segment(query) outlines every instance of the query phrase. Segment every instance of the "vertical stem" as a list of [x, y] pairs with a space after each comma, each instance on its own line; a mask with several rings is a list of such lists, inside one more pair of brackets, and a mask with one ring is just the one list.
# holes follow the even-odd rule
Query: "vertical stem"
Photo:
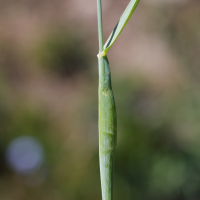
[[98, 23], [98, 29], [99, 43], [99, 52], [102, 52], [103, 50], [103, 33], [102, 18], [102, 5], [101, 0], [97, 0], [97, 9]]

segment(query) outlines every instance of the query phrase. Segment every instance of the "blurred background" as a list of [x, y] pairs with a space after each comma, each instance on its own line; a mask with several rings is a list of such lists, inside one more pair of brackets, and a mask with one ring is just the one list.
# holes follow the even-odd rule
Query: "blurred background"
[[[0, 0], [0, 200], [86, 200], [90, 199], [101, 200], [101, 194], [98, 155], [98, 68], [97, 64], [98, 42], [96, 7], [96, 1], [92, 0]], [[200, 28], [199, 24], [200, 14], [200, 0], [142, 0], [128, 24], [108, 54], [112, 73], [112, 80], [118, 115], [118, 137], [114, 176], [114, 200], [120, 200], [200, 200], [200, 67]], [[103, 11], [104, 39], [106, 40], [130, 0], [103, 0]]]

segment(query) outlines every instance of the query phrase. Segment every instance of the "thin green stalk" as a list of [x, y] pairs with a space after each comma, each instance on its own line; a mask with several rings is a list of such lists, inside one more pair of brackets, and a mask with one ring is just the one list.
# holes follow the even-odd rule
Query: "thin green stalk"
[[[116, 118], [116, 114], [115, 103], [111, 85], [111, 77], [109, 64], [108, 59], [106, 55], [102, 55], [98, 57], [99, 69], [99, 148], [100, 170], [101, 178], [102, 200], [113, 200], [113, 173], [114, 157], [116, 142], [117, 127]], [[103, 52], [103, 38], [102, 17], [102, 13], [101, 0], [97, 0], [98, 20], [99, 49], [99, 53]]]
[[99, 53], [103, 51], [103, 33], [102, 18], [102, 5], [101, 0], [97, 0], [97, 7], [98, 21], [98, 29], [99, 43]]

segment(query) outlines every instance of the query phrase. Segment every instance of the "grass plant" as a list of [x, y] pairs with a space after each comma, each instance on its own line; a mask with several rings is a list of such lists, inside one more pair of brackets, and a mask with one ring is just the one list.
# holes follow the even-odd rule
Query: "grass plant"
[[99, 150], [100, 170], [101, 180], [102, 200], [113, 200], [113, 175], [114, 157], [116, 145], [117, 133], [117, 119], [115, 103], [111, 83], [111, 76], [109, 62], [107, 56], [107, 52], [111, 47], [114, 43], [124, 28], [137, 6], [140, 0], [131, 0], [121, 17], [104, 46], [103, 43], [103, 37], [102, 14], [102, 5], [101, 0], [97, 0], [98, 24], [99, 46], [99, 54], [97, 55], [98, 59], [99, 69]]

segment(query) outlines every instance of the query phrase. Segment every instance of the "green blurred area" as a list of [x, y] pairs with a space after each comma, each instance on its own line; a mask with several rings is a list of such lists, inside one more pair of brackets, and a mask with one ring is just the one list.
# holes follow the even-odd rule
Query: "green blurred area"
[[[0, 1], [1, 7], [0, 52], [0, 200], [72, 200], [101, 199], [101, 193], [98, 150], [98, 71], [96, 55], [98, 51], [96, 16], [96, 7], [88, 0], [88, 10], [84, 12], [84, 6], [76, 1], [41, 1]], [[131, 22], [126, 31], [120, 37], [129, 45], [128, 50], [121, 49], [120, 41], [113, 46], [117, 50], [112, 52], [110, 62], [112, 74], [113, 88], [117, 107], [118, 135], [114, 174], [114, 199], [139, 200], [198, 200], [200, 196], [200, 94], [199, 90], [200, 42], [200, 30], [198, 25], [200, 14], [200, 1], [194, 0], [160, 3], [153, 1], [142, 1], [133, 17], [138, 19]], [[32, 136], [40, 142], [45, 152], [45, 164], [46, 174], [44, 180], [38, 184], [32, 185], [27, 184], [22, 177], [11, 169], [6, 161], [6, 153], [9, 143], [20, 136]], [[118, 0], [115, 5], [118, 15], [119, 9], [129, 1]], [[168, 51], [161, 52], [157, 45], [160, 42], [168, 45]], [[151, 51], [146, 51], [141, 46], [148, 41], [152, 41]], [[152, 67], [157, 59], [162, 66]], [[135, 44], [140, 49], [136, 52], [132, 48]], [[155, 57], [148, 58], [148, 55], [155, 51]], [[133, 60], [132, 64], [124, 59], [128, 57]], [[110, 0], [110, 5], [105, 5], [109, 8], [115, 3]], [[141, 56], [137, 64], [134, 60]], [[73, 13], [79, 13], [75, 18]], [[105, 22], [105, 27], [111, 23]], [[109, 15], [107, 10], [104, 15]], [[169, 63], [175, 63], [172, 67]], [[162, 67], [166, 64], [167, 68]]]

